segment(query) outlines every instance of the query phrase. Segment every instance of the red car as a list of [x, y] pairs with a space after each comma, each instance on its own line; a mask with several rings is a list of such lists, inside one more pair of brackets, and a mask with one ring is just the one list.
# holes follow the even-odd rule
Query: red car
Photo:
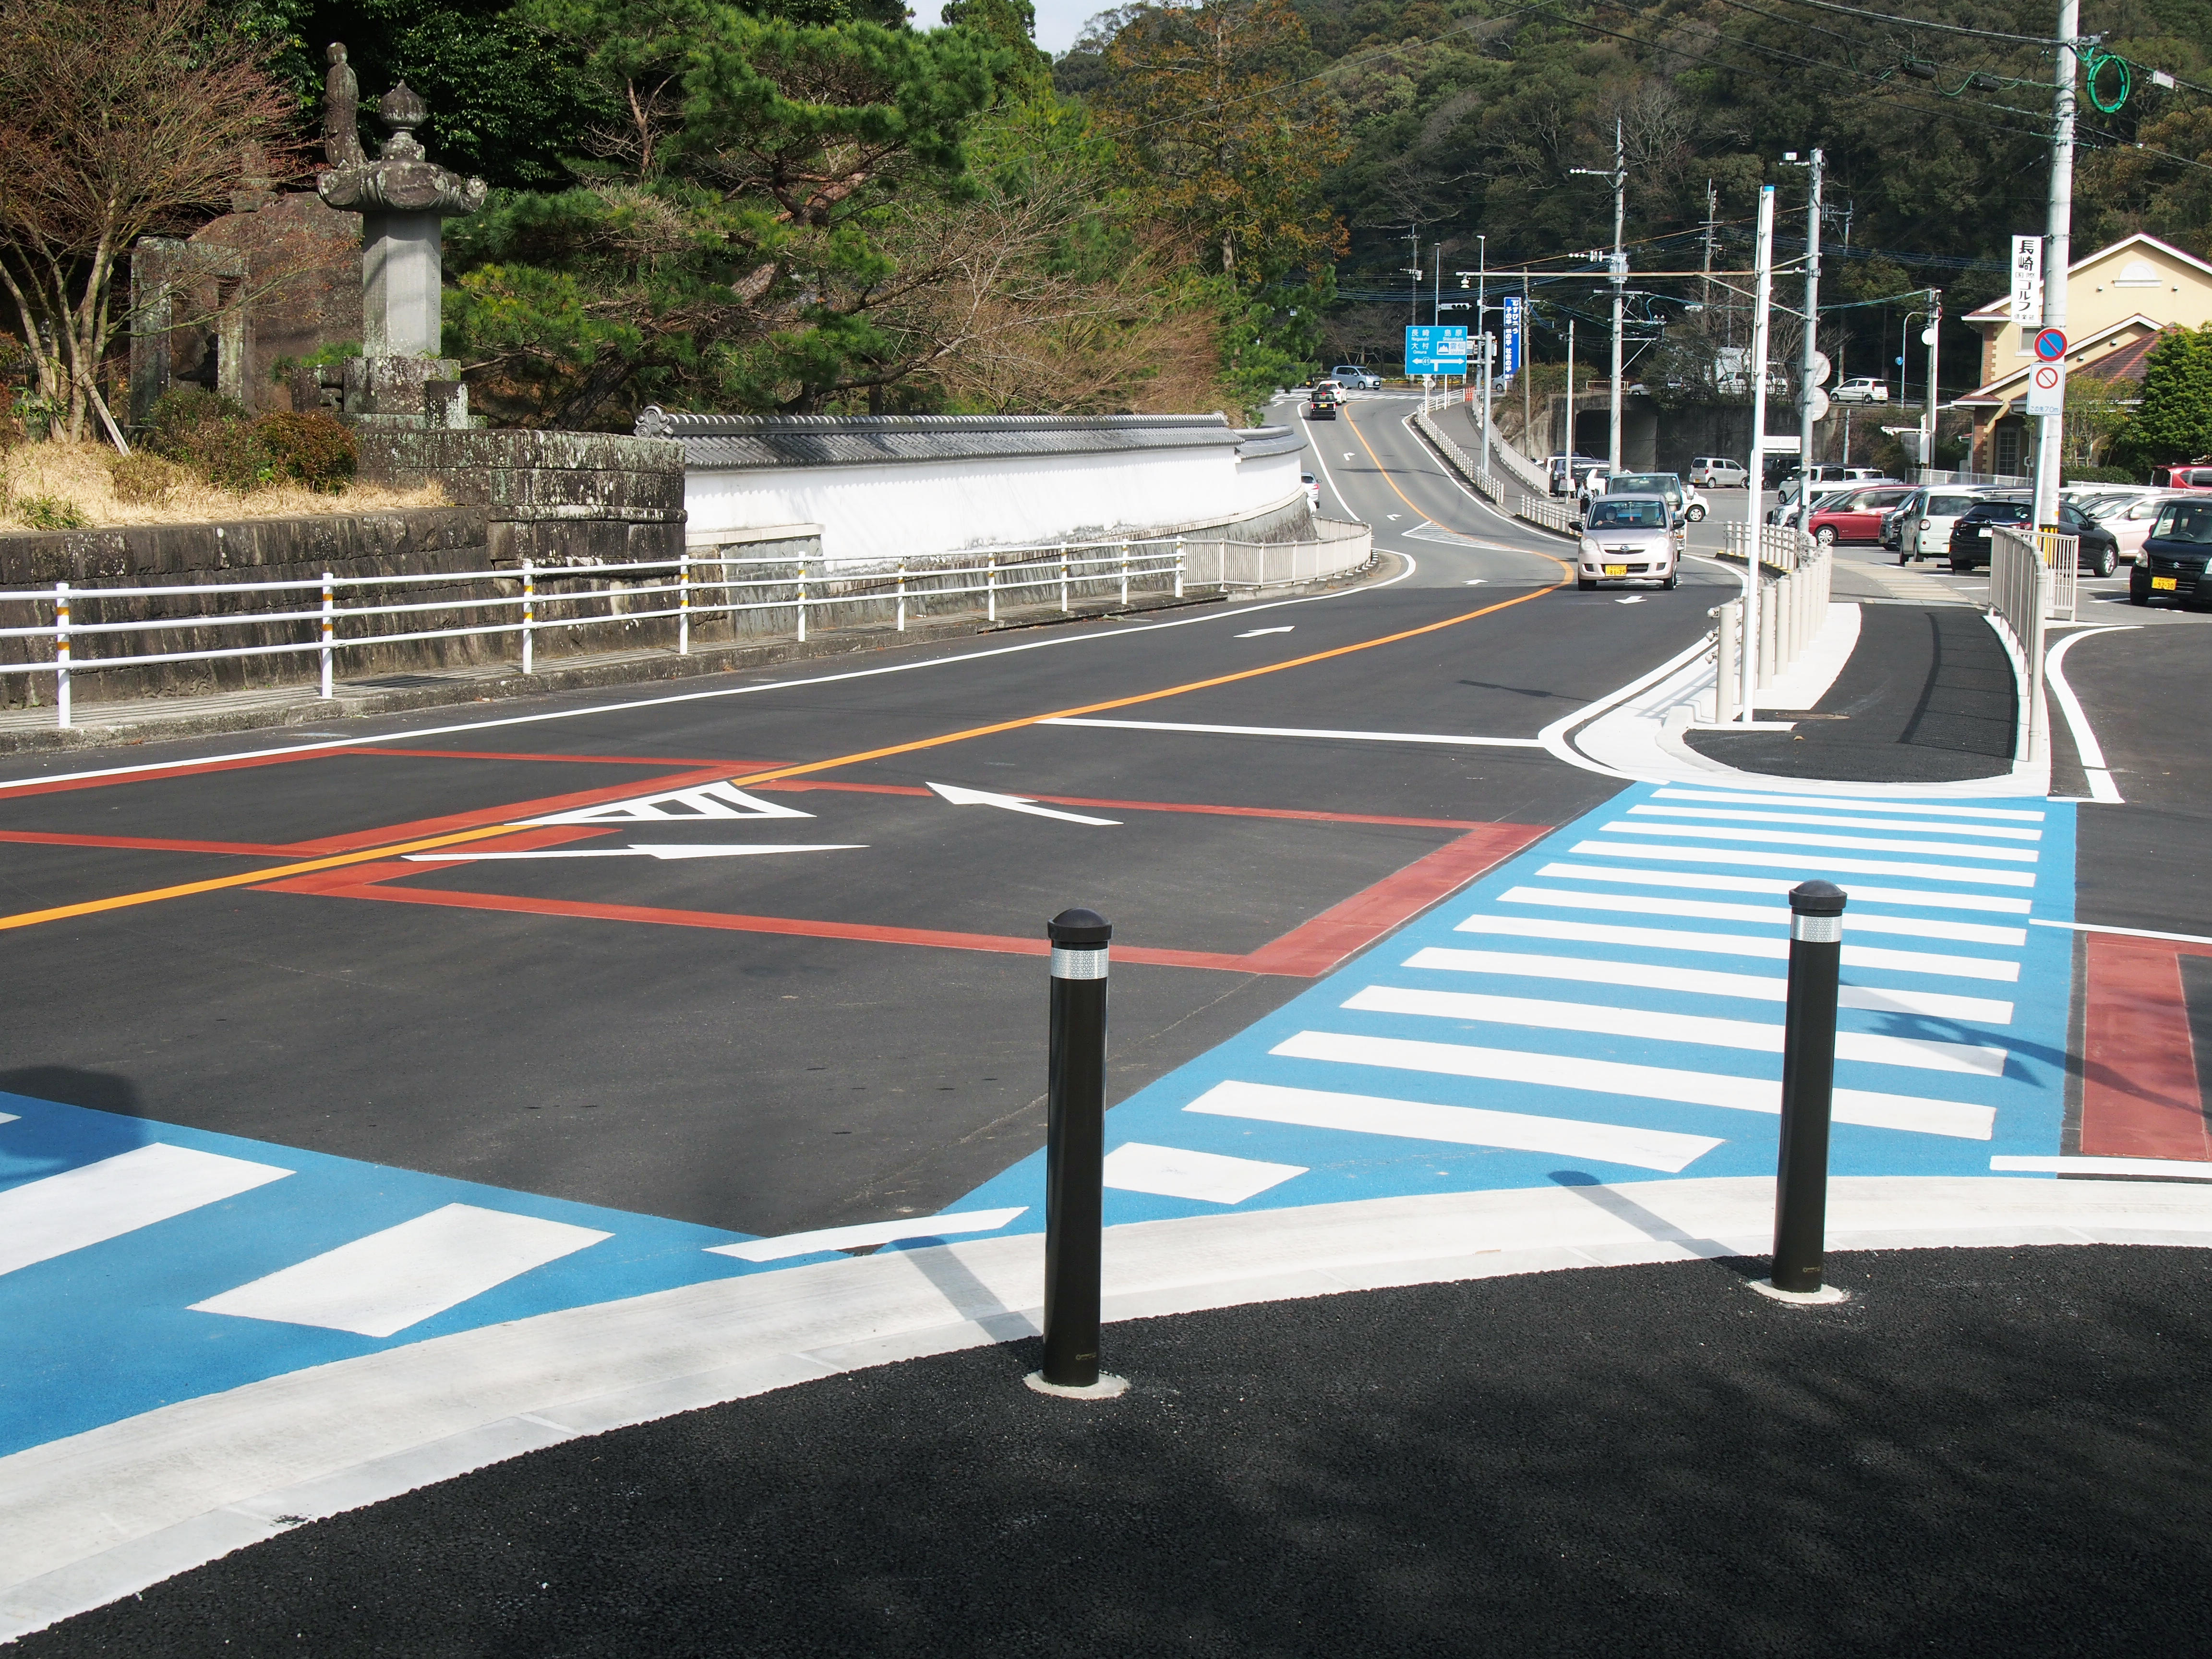
[[2154, 468], [2151, 477], [2152, 487], [2178, 489], [2212, 489], [2212, 465], [2193, 464]]
[[1910, 486], [1891, 485], [1858, 489], [1837, 496], [1816, 507], [1805, 527], [1824, 547], [1838, 543], [1879, 543], [1885, 515], [1914, 493]]

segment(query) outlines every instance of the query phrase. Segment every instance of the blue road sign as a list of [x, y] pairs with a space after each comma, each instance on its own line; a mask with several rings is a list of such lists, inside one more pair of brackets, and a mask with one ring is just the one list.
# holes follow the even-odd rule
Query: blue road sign
[[1468, 329], [1462, 325], [1435, 326], [1415, 325], [1406, 328], [1406, 371], [1407, 374], [1466, 374], [1469, 352]]
[[2055, 327], [2046, 327], [2036, 334], [2033, 343], [2034, 354], [2039, 360], [2045, 362], [2057, 362], [2065, 356], [2068, 347], [2067, 337], [2063, 331]]
[[1523, 320], [1520, 296], [1509, 296], [1503, 301], [1504, 341], [1500, 368], [1502, 377], [1509, 379], [1516, 374], [1522, 363]]

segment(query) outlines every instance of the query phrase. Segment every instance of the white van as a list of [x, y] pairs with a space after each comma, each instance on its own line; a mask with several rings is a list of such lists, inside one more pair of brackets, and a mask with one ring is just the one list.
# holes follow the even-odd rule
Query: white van
[[1959, 518], [1990, 492], [1982, 490], [1932, 487], [1927, 490], [1916, 516], [1906, 522], [1900, 532], [1898, 562], [1901, 565], [1911, 560], [1927, 560], [1948, 556], [1952, 529]]
[[1702, 457], [1693, 459], [1688, 476], [1689, 484], [1704, 489], [1748, 488], [1748, 474], [1742, 464], [1732, 459], [1723, 457]]

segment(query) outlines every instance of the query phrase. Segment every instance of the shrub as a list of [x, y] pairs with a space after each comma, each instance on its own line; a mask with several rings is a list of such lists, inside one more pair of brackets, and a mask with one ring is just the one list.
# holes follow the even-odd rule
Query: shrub
[[206, 429], [226, 423], [243, 423], [247, 413], [240, 403], [193, 386], [174, 387], [156, 401], [150, 412], [145, 447], [158, 455], [190, 465], [198, 465]]
[[112, 487], [118, 500], [131, 503], [155, 504], [166, 501], [187, 475], [175, 464], [143, 449], [129, 456], [117, 456], [108, 462]]
[[271, 412], [253, 422], [253, 429], [278, 474], [295, 480], [320, 493], [340, 491], [356, 472], [359, 453], [353, 434], [342, 421], [324, 410], [297, 412]]
[[72, 501], [62, 497], [40, 495], [21, 496], [13, 502], [12, 512], [35, 530], [52, 531], [89, 528], [91, 521]]
[[2096, 466], [2070, 467], [2064, 469], [2064, 481], [2069, 485], [2085, 483], [2109, 483], [2132, 484], [2140, 481], [2136, 473], [2128, 468], [2109, 465]]

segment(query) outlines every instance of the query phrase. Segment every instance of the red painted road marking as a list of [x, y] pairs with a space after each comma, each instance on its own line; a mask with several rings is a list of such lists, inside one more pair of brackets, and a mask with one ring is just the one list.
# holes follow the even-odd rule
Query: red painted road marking
[[[1547, 827], [1493, 823], [1471, 831], [1249, 954], [1204, 952], [1116, 944], [1118, 962], [1291, 977], [1316, 977], [1547, 832]], [[477, 910], [1032, 956], [1048, 954], [1048, 942], [1037, 939], [624, 905], [387, 885], [397, 878], [424, 873], [424, 865], [395, 861], [351, 866], [270, 884], [261, 890], [404, 902]], [[527, 837], [520, 836], [500, 848], [520, 846]], [[592, 826], [582, 834], [605, 833]]]
[[112, 849], [183, 852], [282, 858], [294, 855], [296, 849], [281, 845], [155, 838], [0, 830], [0, 842], [76, 847]]
[[2212, 956], [2212, 947], [2092, 933], [2087, 936], [2085, 1036], [2080, 1151], [2085, 1156], [2133, 1157], [2212, 1162], [2212, 1135], [2209, 1133], [2179, 960], [2183, 954]]

